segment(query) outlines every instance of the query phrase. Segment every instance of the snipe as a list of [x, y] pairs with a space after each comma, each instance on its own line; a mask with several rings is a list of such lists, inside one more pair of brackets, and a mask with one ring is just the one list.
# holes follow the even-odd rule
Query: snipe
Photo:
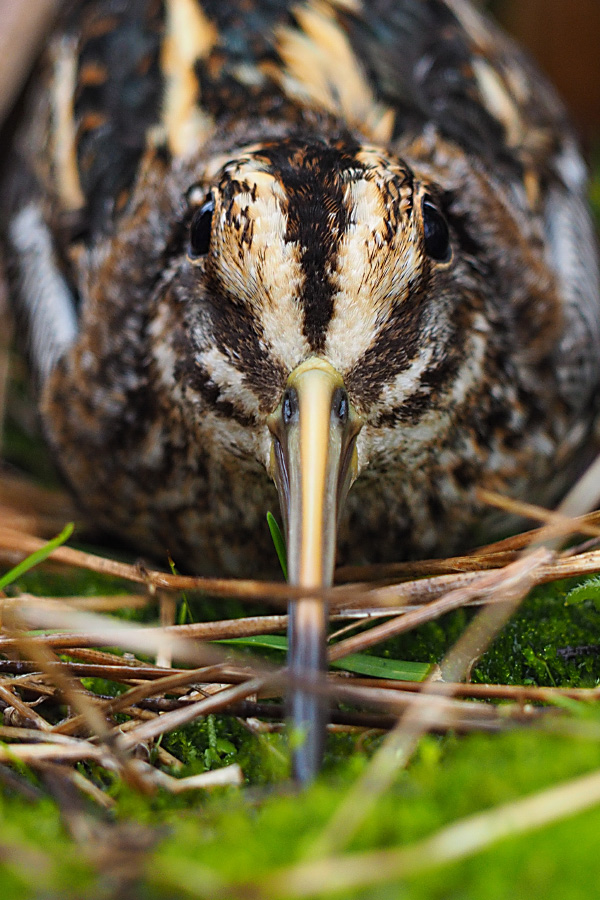
[[97, 523], [163, 558], [167, 548], [187, 569], [248, 575], [268, 569], [273, 556], [263, 518], [279, 496], [286, 528], [291, 582], [307, 588], [307, 599], [292, 604], [290, 667], [305, 682], [290, 701], [295, 719], [308, 733], [295, 761], [298, 778], [310, 779], [320, 765], [324, 708], [307, 689], [323, 667], [326, 609], [309, 591], [331, 583], [339, 528], [339, 556], [359, 563], [449, 551], [490, 522], [475, 493], [478, 486], [542, 501], [553, 500], [591, 432], [600, 365], [600, 307], [593, 231], [585, 203], [586, 172], [562, 107], [547, 83], [505, 35], [463, 0], [316, 0], [295, 4], [268, 0], [90, 0], [74, 4], [52, 39], [29, 95], [3, 188], [4, 229], [17, 313], [25, 324], [44, 428], [64, 477]]

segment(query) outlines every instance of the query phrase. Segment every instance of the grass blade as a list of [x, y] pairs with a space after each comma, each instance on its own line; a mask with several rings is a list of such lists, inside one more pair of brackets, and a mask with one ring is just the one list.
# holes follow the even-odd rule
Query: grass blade
[[288, 576], [287, 567], [287, 556], [285, 542], [280, 528], [275, 518], [270, 511], [267, 514], [267, 521], [273, 543], [286, 581]]
[[25, 573], [34, 567], [45, 561], [52, 552], [67, 541], [72, 535], [74, 528], [74, 523], [68, 523], [60, 533], [59, 535], [49, 541], [42, 547], [27, 557], [20, 563], [7, 572], [4, 576], [0, 577], [0, 591], [15, 581]]
[[[431, 669], [430, 664], [383, 658], [360, 653], [350, 655], [330, 663], [330, 667], [372, 677], [391, 679], [401, 681], [424, 681]], [[258, 635], [241, 638], [232, 638], [213, 642], [241, 646], [246, 646], [257, 649], [287, 651], [287, 638], [276, 635]]]

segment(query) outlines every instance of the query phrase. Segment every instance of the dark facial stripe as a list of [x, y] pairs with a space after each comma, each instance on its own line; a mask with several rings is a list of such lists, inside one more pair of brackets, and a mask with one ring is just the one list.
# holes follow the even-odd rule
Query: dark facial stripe
[[453, 383], [466, 357], [471, 318], [465, 311], [459, 308], [454, 316], [453, 329], [446, 342], [444, 355], [436, 360], [421, 375], [415, 386], [414, 392], [404, 399], [402, 403], [382, 413], [374, 424], [378, 426], [392, 427], [400, 423], [416, 424], [430, 409], [438, 404], [441, 396]]
[[[209, 372], [197, 363], [187, 368], [185, 376], [186, 385], [199, 394], [211, 410], [227, 420], [234, 420], [244, 427], [249, 427], [256, 424], [255, 417], [236, 407], [231, 400], [222, 399], [219, 386], [213, 381]], [[183, 373], [177, 372], [178, 378]]]
[[440, 394], [452, 385], [461, 365], [464, 361], [464, 347], [457, 347], [456, 338], [451, 342], [452, 350], [442, 360], [423, 372], [416, 389], [412, 394], [405, 398], [403, 402], [381, 414], [374, 424], [378, 426], [392, 427], [400, 423], [415, 424], [433, 407], [439, 402]]
[[298, 243], [305, 280], [302, 299], [304, 315], [303, 331], [314, 353], [323, 351], [328, 326], [333, 314], [335, 286], [330, 277], [341, 239], [349, 223], [344, 201], [344, 170], [362, 168], [355, 158], [357, 146], [351, 143], [342, 143], [332, 146], [322, 143], [309, 143], [292, 140], [266, 146], [260, 153], [260, 157], [268, 162], [270, 171], [285, 185], [288, 202], [286, 211], [288, 220], [286, 241]]
[[384, 385], [410, 366], [422, 343], [422, 326], [423, 306], [428, 291], [422, 286], [414, 291], [398, 312], [382, 328], [369, 348], [345, 378], [346, 385], [355, 403], [366, 408], [377, 402]]
[[379, 428], [392, 428], [401, 423], [412, 424], [416, 424], [428, 411], [431, 407], [432, 403], [432, 398], [429, 391], [418, 390], [404, 399], [403, 402], [380, 414], [372, 425]]
[[[254, 312], [243, 305], [236, 297], [225, 290], [221, 282], [210, 270], [208, 265], [204, 281], [206, 292], [201, 303], [195, 302], [190, 307], [192, 319], [199, 308], [209, 320], [201, 324], [201, 331], [211, 336], [211, 343], [227, 357], [236, 360], [235, 364], [250, 389], [257, 397], [262, 409], [269, 412], [278, 401], [284, 389], [287, 373], [266, 351], [261, 325]], [[185, 372], [178, 371], [178, 377], [184, 377], [215, 411], [234, 418], [242, 424], [249, 424], [247, 411], [234, 409], [229, 402], [221, 400], [218, 388], [197, 365], [193, 347], [180, 354], [182, 360], [189, 359]], [[197, 291], [197, 273], [193, 270], [182, 280], [177, 293], [184, 302]], [[190, 333], [195, 323], [190, 321]]]

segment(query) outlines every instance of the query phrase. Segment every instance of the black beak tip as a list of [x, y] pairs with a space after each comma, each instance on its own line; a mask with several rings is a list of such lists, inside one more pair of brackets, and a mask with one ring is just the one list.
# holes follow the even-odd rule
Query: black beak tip
[[313, 782], [320, 772], [324, 758], [326, 729], [328, 717], [328, 705], [317, 695], [301, 690], [293, 690], [289, 701], [291, 725], [292, 759], [292, 779], [301, 786], [306, 786]]
[[308, 598], [290, 602], [289, 610], [289, 640], [288, 671], [292, 682], [288, 695], [288, 714], [292, 724], [292, 773], [295, 781], [304, 786], [314, 780], [320, 771], [324, 755], [327, 722], [329, 718], [329, 703], [324, 690], [324, 674], [327, 668], [326, 637], [327, 605], [321, 600]]

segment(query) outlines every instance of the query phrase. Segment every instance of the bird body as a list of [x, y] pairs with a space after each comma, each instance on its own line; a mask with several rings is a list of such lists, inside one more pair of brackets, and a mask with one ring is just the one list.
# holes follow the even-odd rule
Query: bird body
[[327, 548], [313, 578], [304, 562], [295, 581], [309, 586], [330, 581], [337, 525], [339, 558], [356, 563], [449, 552], [492, 523], [476, 491], [481, 487], [545, 502], [554, 500], [582, 459], [593, 429], [594, 399], [600, 377], [600, 303], [594, 234], [585, 200], [586, 172], [562, 106], [549, 85], [508, 38], [464, 0], [310, 0], [298, 4], [270, 0], [89, 0], [75, 4], [50, 43], [4, 182], [5, 235], [18, 312], [26, 322], [44, 429], [64, 476], [96, 523], [161, 558], [169, 550], [180, 566], [199, 571], [245, 575], [272, 570], [275, 559], [263, 517], [281, 498], [288, 540], [308, 541], [306, 478], [311, 432], [305, 399], [319, 394], [325, 413], [320, 495], [328, 500], [314, 520]]
[[[263, 512], [278, 502], [267, 470], [270, 436], [264, 421], [279, 401], [288, 375], [308, 355], [322, 355], [338, 368], [365, 423], [358, 440], [359, 476], [341, 524], [340, 549], [345, 559], [379, 561], [452, 550], [486, 517], [474, 493], [477, 485], [548, 501], [560, 486], [553, 477], [585, 439], [598, 371], [599, 301], [592, 233], [584, 203], [585, 175], [562, 109], [550, 89], [503, 35], [463, 2], [198, 3], [191, 0], [120, 2], [81, 2], [52, 42], [42, 82], [20, 141], [8, 232], [9, 256], [30, 329], [45, 428], [65, 476], [98, 524], [163, 557], [167, 547], [186, 568], [244, 574], [272, 566]], [[429, 259], [422, 243], [422, 201], [427, 195], [449, 224], [451, 259]], [[210, 256], [189, 259], [190, 220], [211, 191], [217, 194]], [[27, 273], [33, 255], [39, 261], [37, 275]]]

